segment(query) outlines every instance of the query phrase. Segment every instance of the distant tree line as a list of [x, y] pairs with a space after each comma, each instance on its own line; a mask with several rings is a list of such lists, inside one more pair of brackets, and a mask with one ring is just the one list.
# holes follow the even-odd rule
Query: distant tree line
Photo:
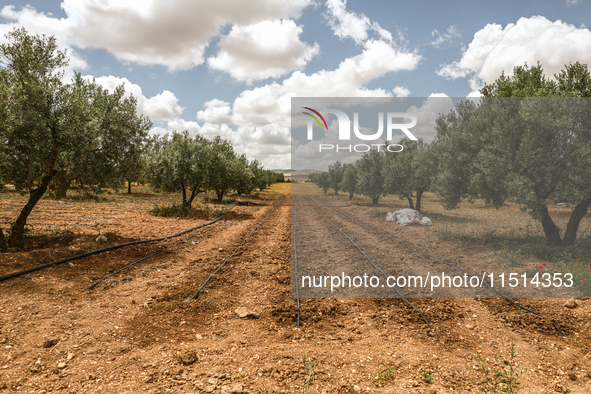
[[173, 132], [171, 136], [156, 136], [150, 139], [147, 144], [147, 151], [144, 157], [144, 176], [143, 180], [159, 190], [166, 192], [182, 192], [183, 205], [190, 206], [198, 194], [211, 190], [215, 192], [218, 199], [222, 199], [224, 195], [233, 190], [239, 195], [251, 193], [255, 189], [263, 190], [275, 182], [285, 182], [283, 174], [264, 169], [258, 160], [249, 161], [245, 154], [239, 155], [235, 152], [231, 143], [218, 136], [211, 141], [199, 135], [191, 137], [187, 131], [181, 132]]
[[152, 187], [165, 191], [181, 191], [184, 205], [191, 205], [196, 195], [212, 189], [220, 199], [232, 189], [239, 194], [249, 193], [255, 189], [262, 190], [274, 182], [284, 180], [282, 175], [263, 169], [259, 162], [235, 153], [231, 143], [218, 137], [211, 142], [200, 136], [190, 137], [187, 131], [169, 136], [149, 138], [148, 133], [152, 125], [149, 119], [137, 113], [137, 98], [124, 96], [124, 87], [120, 86], [111, 92], [76, 73], [70, 83], [64, 82], [64, 71], [69, 62], [65, 51], [58, 50], [55, 37], [29, 35], [25, 29], [15, 29], [6, 35], [7, 43], [0, 45], [0, 189], [11, 183], [22, 194], [28, 194], [28, 200], [5, 237], [0, 228], [0, 252], [8, 246], [23, 247], [26, 221], [38, 201], [49, 191], [57, 198], [64, 197], [68, 189], [75, 188], [94, 195], [106, 188], [120, 188], [125, 181], [130, 194], [132, 182], [149, 183]]
[[308, 176], [312, 182], [322, 188], [326, 194], [329, 189], [333, 189], [335, 195], [342, 191], [348, 194], [350, 200], [356, 194], [370, 198], [373, 204], [377, 205], [380, 197], [388, 195], [397, 195], [408, 202], [411, 209], [421, 210], [421, 201], [423, 193], [431, 188], [433, 173], [433, 158], [431, 146], [422, 140], [417, 142], [404, 138], [398, 143], [404, 147], [403, 153], [388, 152], [386, 149], [369, 151], [353, 164], [344, 164], [338, 161], [330, 165], [327, 172], [312, 173]]
[[[480, 198], [498, 208], [510, 197], [534, 218], [541, 222], [548, 243], [552, 245], [571, 245], [575, 243], [578, 228], [591, 203], [591, 79], [587, 65], [578, 63], [568, 65], [552, 79], [545, 76], [539, 64], [531, 68], [526, 65], [514, 67], [512, 76], [501, 75], [494, 83], [485, 85], [480, 91], [484, 97], [480, 100], [460, 102], [449, 114], [441, 114], [436, 121], [436, 136], [432, 144], [404, 139], [399, 143], [405, 148], [401, 153], [373, 150], [366, 153], [353, 164], [332, 163], [327, 172], [310, 174], [310, 179], [327, 193], [329, 189], [347, 192], [350, 199], [355, 194], [369, 197], [375, 205], [383, 195], [394, 194], [407, 201], [410, 208], [421, 210], [421, 196], [427, 191], [435, 192], [446, 209], [457, 209], [462, 201]], [[573, 208], [563, 236], [548, 211], [548, 206], [558, 202], [569, 203]]]

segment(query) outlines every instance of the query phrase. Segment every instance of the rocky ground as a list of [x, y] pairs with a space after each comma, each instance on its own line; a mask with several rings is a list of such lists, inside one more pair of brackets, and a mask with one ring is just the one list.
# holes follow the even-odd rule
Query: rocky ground
[[[276, 194], [264, 206], [235, 207], [236, 214], [205, 234], [191, 233], [191, 239], [150, 258], [86, 291], [81, 290], [106, 274], [177, 241], [129, 247], [57, 266], [0, 283], [0, 392], [53, 393], [358, 393], [475, 393], [501, 386], [501, 380], [514, 379], [522, 393], [591, 393], [590, 299], [583, 299], [566, 306], [566, 298], [521, 300], [522, 305], [542, 313], [542, 318], [529, 314], [500, 299], [412, 299], [435, 329], [430, 331], [418, 314], [399, 299], [332, 298], [302, 300], [301, 329], [296, 329], [297, 303], [291, 296], [290, 275], [291, 208], [289, 197]], [[2, 273], [11, 272], [101, 246], [94, 241], [98, 233], [106, 234], [110, 244], [171, 234], [206, 221], [156, 218], [146, 213], [145, 203], [108, 213], [98, 203], [83, 214], [81, 202], [70, 202], [54, 209], [53, 221], [70, 212], [87, 219], [100, 215], [113, 217], [92, 226], [67, 227], [65, 220], [61, 228], [72, 228], [75, 233], [56, 236], [32, 236], [26, 248], [0, 255]], [[478, 251], [461, 249], [459, 244], [439, 240], [433, 230], [421, 227], [403, 230], [376, 218], [374, 225], [411, 243], [420, 236], [424, 247], [442, 256], [462, 256], [460, 261], [468, 265], [478, 260]], [[188, 300], [215, 269], [226, 260], [252, 231], [251, 235], [193, 302]], [[317, 235], [319, 239], [337, 237], [323, 226]], [[358, 207], [347, 212], [363, 220]], [[556, 324], [569, 336], [563, 337], [552, 326]], [[495, 375], [495, 371], [507, 371], [504, 378]]]

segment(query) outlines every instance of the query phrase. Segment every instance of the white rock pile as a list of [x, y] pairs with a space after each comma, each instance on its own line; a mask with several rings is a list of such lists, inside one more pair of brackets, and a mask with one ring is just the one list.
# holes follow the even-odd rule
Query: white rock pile
[[397, 224], [402, 226], [411, 225], [423, 225], [432, 226], [432, 221], [427, 217], [423, 217], [418, 211], [413, 209], [409, 208], [387, 213], [386, 221], [393, 221]]

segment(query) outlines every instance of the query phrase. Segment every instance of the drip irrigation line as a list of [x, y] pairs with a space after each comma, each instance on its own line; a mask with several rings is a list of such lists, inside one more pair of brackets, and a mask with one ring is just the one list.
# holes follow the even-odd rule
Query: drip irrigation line
[[296, 298], [298, 311], [297, 314], [297, 328], [300, 329], [300, 319], [301, 311], [299, 291], [299, 287], [298, 285], [299, 281], [298, 276], [297, 253], [296, 234], [297, 216], [297, 207], [296, 203], [295, 196], [292, 196], [293, 216], [293, 234], [294, 256], [294, 268], [296, 280]]
[[[104, 277], [100, 279], [83, 289], [82, 291], [86, 291], [93, 288], [100, 283], [105, 280], [149, 258], [153, 256], [163, 252], [177, 245], [185, 243], [190, 240], [206, 233], [229, 222], [229, 221], [219, 224], [199, 233], [193, 235], [184, 240], [178, 242], [158, 251], [152, 253], [139, 259]], [[233, 221], [251, 212], [258, 207], [254, 207], [248, 211], [230, 220]], [[226, 216], [230, 211], [229, 211], [221, 217]]]
[[[376, 266], [367, 254], [346, 234], [338, 227], [316, 206], [317, 210], [321, 213], [324, 218], [347, 238], [359, 251], [359, 252], [363, 254], [373, 267], [380, 271], [387, 280], [388, 276], [381, 268]], [[413, 309], [417, 312], [428, 326], [429, 328], [433, 330], [432, 326], [425, 317], [419, 309], [418, 309], [403, 296], [396, 286], [393, 286], [394, 289], [401, 298]], [[305, 198], [312, 204], [308, 197]]]
[[[435, 260], [442, 262], [447, 265], [455, 268], [472, 277], [471, 273], [446, 260], [433, 255], [418, 248], [413, 245], [405, 243], [397, 238], [386, 233], [381, 232], [352, 217], [344, 211], [343, 213], [352, 220], [361, 224], [373, 231], [383, 235], [390, 239], [395, 241], [406, 246]], [[486, 287], [498, 295], [502, 298], [508, 301], [515, 306], [519, 308], [535, 315], [541, 318], [545, 318], [541, 314], [519, 304], [487, 284], [483, 282]], [[552, 322], [551, 323], [558, 332], [560, 332], [564, 337], [568, 337], [557, 325]]]
[[209, 276], [201, 286], [187, 301], [191, 301], [197, 297], [202, 289], [205, 287], [210, 280], [235, 254], [238, 250], [248, 239], [254, 232], [270, 215], [277, 206], [283, 199], [285, 195], [283, 195], [277, 204], [273, 206], [273, 207], [261, 222], [258, 223], [244, 239], [240, 245], [235, 249], [229, 257], [225, 259], [217, 269], [212, 273]]
[[63, 259], [41, 265], [24, 270], [5, 275], [0, 277], [0, 282], [16, 277], [52, 266], [79, 259], [104, 252], [118, 249], [123, 247], [165, 240], [180, 236], [187, 233], [212, 224], [220, 220], [225, 215], [223, 215], [214, 220], [206, 223], [172, 235], [164, 237], [152, 239], [129, 242], [95, 250]]

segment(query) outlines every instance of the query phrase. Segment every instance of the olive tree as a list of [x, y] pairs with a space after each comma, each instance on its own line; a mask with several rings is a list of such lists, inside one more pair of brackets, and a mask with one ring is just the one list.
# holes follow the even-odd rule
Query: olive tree
[[209, 188], [215, 192], [218, 199], [222, 199], [225, 194], [230, 190], [234, 189], [238, 186], [237, 179], [242, 175], [243, 165], [238, 159], [232, 145], [229, 141], [223, 139], [218, 135], [211, 142], [211, 154], [208, 166], [209, 170]]
[[334, 191], [336, 197], [341, 189], [341, 183], [343, 178], [343, 174], [344, 168], [341, 162], [337, 160], [334, 164], [329, 165], [328, 170], [329, 182], [330, 186]]
[[260, 190], [260, 191], [264, 190], [267, 186], [268, 177], [263, 167], [262, 163], [255, 159], [249, 165], [250, 169], [254, 176], [253, 181], [254, 186]]
[[[133, 140], [132, 135], [143, 134], [150, 126], [149, 121], [136, 117], [134, 100], [126, 102], [119, 97], [106, 93], [95, 82], [86, 80], [77, 73], [71, 83], [63, 83], [64, 69], [68, 63], [65, 51], [58, 51], [55, 37], [29, 35], [25, 29], [16, 29], [6, 35], [8, 43], [0, 45], [0, 78], [2, 87], [0, 91], [0, 112], [3, 116], [0, 125], [0, 158], [3, 162], [1, 179], [14, 185], [16, 189], [29, 195], [28, 200], [10, 229], [8, 244], [14, 247], [24, 247], [24, 228], [29, 215], [55, 178], [66, 173], [83, 173], [90, 168], [103, 179], [114, 174], [119, 161], [116, 153], [106, 159], [104, 147], [115, 139], [126, 141]], [[81, 184], [94, 183], [93, 174], [89, 172], [80, 177]], [[115, 111], [108, 111], [108, 100], [117, 103]], [[128, 121], [130, 116], [133, 127], [118, 127]], [[103, 126], [110, 121], [114, 127], [107, 131]]]
[[364, 154], [356, 163], [356, 168], [358, 177], [357, 188], [358, 194], [359, 194], [369, 197], [372, 201], [372, 205], [377, 205], [380, 197], [386, 195], [387, 191], [384, 186], [385, 184], [383, 170], [385, 162], [385, 153], [377, 150], [373, 149]]
[[212, 156], [211, 142], [199, 135], [192, 138], [187, 130], [181, 133], [174, 131], [171, 136], [167, 135], [153, 137], [144, 160], [145, 172], [145, 179], [155, 188], [167, 192], [182, 192], [182, 205], [189, 208], [198, 194], [208, 190], [210, 183], [210, 163]]
[[255, 188], [254, 180], [255, 176], [249, 164], [250, 164], [248, 159], [246, 155], [243, 154], [237, 157], [237, 159], [240, 163], [238, 176], [236, 180], [235, 186], [235, 190], [238, 196], [251, 193]]
[[[385, 190], [390, 194], [396, 194], [402, 199], [406, 199], [411, 209], [421, 210], [421, 202], [423, 193], [429, 190], [431, 186], [431, 182], [435, 172], [434, 159], [430, 151], [430, 145], [426, 143], [421, 139], [415, 142], [405, 137], [398, 143], [403, 146], [403, 152], [387, 152], [383, 169], [384, 183]], [[414, 196], [416, 202], [412, 201]]]
[[[440, 166], [435, 189], [448, 208], [455, 208], [463, 198], [483, 196], [499, 207], [509, 194], [543, 226], [547, 242], [552, 245], [569, 245], [575, 242], [579, 224], [591, 203], [591, 105], [588, 97], [591, 87], [591, 77], [586, 65], [577, 63], [569, 65], [552, 80], [545, 76], [540, 65], [532, 67], [516, 67], [512, 76], [501, 75], [493, 84], [487, 85], [480, 92], [485, 96], [479, 104], [460, 104], [455, 112], [440, 117], [437, 122], [436, 148]], [[557, 202], [569, 203], [574, 207], [562, 239], [558, 227], [549, 214], [548, 205]]]
[[356, 168], [354, 164], [343, 164], [343, 175], [340, 187], [341, 189], [349, 194], [349, 199], [352, 199], [357, 187], [357, 180], [358, 182]]

